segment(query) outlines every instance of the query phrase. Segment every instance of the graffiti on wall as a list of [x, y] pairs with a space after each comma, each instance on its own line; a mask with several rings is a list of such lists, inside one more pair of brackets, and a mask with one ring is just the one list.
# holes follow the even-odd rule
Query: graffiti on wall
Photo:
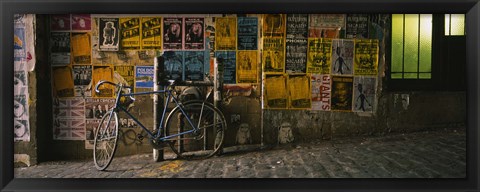
[[280, 144], [291, 143], [293, 142], [295, 138], [293, 133], [291, 124], [288, 122], [282, 122], [278, 129], [278, 143]]

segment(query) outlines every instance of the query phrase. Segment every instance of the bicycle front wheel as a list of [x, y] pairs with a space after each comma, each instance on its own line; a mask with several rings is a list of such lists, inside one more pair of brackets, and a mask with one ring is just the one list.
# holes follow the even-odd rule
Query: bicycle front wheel
[[98, 170], [104, 170], [108, 167], [112, 160], [117, 147], [118, 133], [118, 117], [116, 112], [111, 110], [106, 113], [101, 120], [95, 132], [94, 146], [93, 153], [94, 160], [95, 166]]
[[[211, 104], [200, 101], [191, 101], [184, 104], [173, 109], [167, 118], [165, 128], [165, 135], [168, 139], [167, 142], [171, 148], [177, 155], [178, 158], [191, 159], [198, 159], [207, 158], [212, 156], [219, 152], [223, 144], [224, 137], [224, 133], [227, 127], [225, 118], [222, 112]], [[189, 132], [191, 133], [183, 134], [185, 132]]]

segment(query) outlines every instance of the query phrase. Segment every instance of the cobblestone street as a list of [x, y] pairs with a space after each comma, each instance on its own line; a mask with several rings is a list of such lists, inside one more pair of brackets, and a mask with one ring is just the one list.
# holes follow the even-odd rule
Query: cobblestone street
[[151, 154], [145, 154], [123, 157], [115, 157], [106, 171], [96, 171], [92, 160], [43, 162], [38, 165], [29, 167], [15, 168], [15, 178], [22, 178], [462, 178], [466, 177], [466, 137], [464, 129], [449, 129], [438, 131], [422, 132], [406, 134], [394, 134], [382, 137], [342, 138], [328, 141], [322, 140], [243, 152], [226, 153], [222, 155], [203, 160], [190, 161], [170, 159], [160, 162], [153, 162]]

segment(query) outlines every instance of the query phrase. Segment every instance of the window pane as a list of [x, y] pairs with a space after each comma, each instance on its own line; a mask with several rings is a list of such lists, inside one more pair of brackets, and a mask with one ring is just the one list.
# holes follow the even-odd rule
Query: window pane
[[404, 71], [407, 72], [418, 72], [418, 59], [419, 37], [419, 15], [417, 14], [406, 14], [405, 17], [405, 33], [404, 66]]
[[420, 58], [419, 67], [420, 71], [418, 72], [431, 72], [432, 49], [432, 15], [428, 14], [421, 14], [420, 17], [421, 26], [420, 33]]
[[404, 75], [404, 79], [418, 79], [418, 73], [405, 73]]
[[392, 73], [391, 76], [392, 79], [402, 79], [403, 78], [403, 74], [401, 73]]
[[449, 35], [464, 35], [465, 33], [464, 31], [465, 27], [465, 18], [464, 14], [451, 14], [451, 34]]
[[422, 79], [431, 79], [431, 73], [420, 73], [420, 74], [419, 78]]
[[[403, 18], [403, 14], [393, 14], [392, 17], [392, 53], [391, 51], [392, 59], [392, 72], [402, 72], [403, 70]], [[401, 78], [401, 73], [400, 76]]]
[[450, 14], [445, 14], [445, 20], [444, 18], [445, 22], [445, 26], [444, 28], [445, 32], [445, 36], [449, 36], [450, 34]]

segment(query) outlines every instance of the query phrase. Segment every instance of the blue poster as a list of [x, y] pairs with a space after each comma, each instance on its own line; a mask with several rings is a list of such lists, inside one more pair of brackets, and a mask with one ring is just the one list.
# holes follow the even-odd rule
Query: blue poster
[[236, 82], [236, 52], [234, 51], [216, 51], [215, 53], [215, 57], [216, 57], [218, 61], [220, 59], [224, 61], [224, 84], [235, 84]]
[[184, 80], [183, 73], [183, 57], [184, 52], [182, 51], [165, 51], [165, 53], [163, 54], [165, 61], [164, 71], [166, 75], [166, 78], [170, 80]]
[[185, 76], [185, 80], [194, 81], [202, 81], [204, 78], [205, 52], [203, 51], [186, 51], [185, 54], [184, 61], [185, 67], [184, 65]]
[[136, 88], [153, 88], [154, 82], [153, 83], [154, 71], [154, 67], [152, 66], [136, 66], [136, 74], [135, 72], [136, 78], [136, 85], [135, 83]]
[[254, 17], [239, 17], [237, 18], [238, 22], [238, 50], [257, 50], [258, 48], [258, 18]]
[[15, 60], [19, 60], [20, 59], [25, 58], [26, 52], [25, 32], [25, 28], [14, 28], [14, 56]]

